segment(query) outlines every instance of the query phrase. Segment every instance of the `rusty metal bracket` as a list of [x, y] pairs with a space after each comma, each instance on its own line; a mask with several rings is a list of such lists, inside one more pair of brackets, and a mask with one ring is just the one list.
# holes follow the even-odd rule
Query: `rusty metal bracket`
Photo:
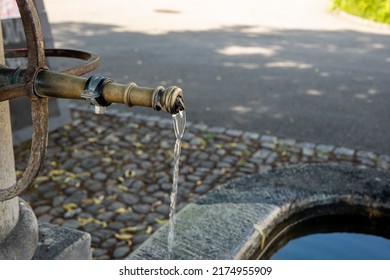
[[[69, 49], [45, 49], [44, 51], [45, 57], [53, 57], [72, 58], [81, 60], [85, 61], [82, 64], [75, 67], [60, 71], [61, 73], [79, 76], [90, 72], [98, 67], [99, 63], [99, 57], [96, 53], [88, 51], [77, 50]], [[28, 49], [9, 49], [5, 51], [5, 58], [13, 58], [28, 57]]]
[[77, 75], [81, 75], [93, 70], [97, 67], [99, 58], [96, 54], [73, 50], [53, 49], [45, 50], [41, 27], [37, 11], [32, 0], [16, 0], [18, 6], [26, 36], [27, 49], [5, 51], [6, 58], [19, 57], [28, 57], [28, 66], [24, 75], [23, 83], [16, 84], [1, 88], [0, 91], [1, 101], [26, 95], [31, 100], [32, 121], [33, 125], [32, 130], [32, 137], [30, 157], [27, 166], [20, 179], [13, 185], [0, 191], [0, 201], [8, 200], [19, 195], [26, 189], [31, 186], [43, 165], [46, 156], [48, 136], [48, 98], [37, 96], [34, 92], [34, 82], [39, 72], [43, 69], [47, 69], [46, 60], [46, 56], [56, 56], [78, 58], [86, 61], [80, 66], [65, 70], [63, 73]]

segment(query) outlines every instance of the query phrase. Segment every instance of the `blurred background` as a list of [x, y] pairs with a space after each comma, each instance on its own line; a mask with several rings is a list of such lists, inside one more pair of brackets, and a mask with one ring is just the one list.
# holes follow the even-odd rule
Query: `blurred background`
[[[189, 121], [245, 130], [314, 142], [366, 149], [390, 154], [389, 124], [390, 114], [388, 107], [390, 100], [388, 75], [390, 71], [389, 29], [387, 25], [371, 23], [330, 8], [335, 7], [359, 7], [370, 15], [378, 15], [378, 20], [389, 21], [389, 1], [340, 1], [322, 0], [270, 1], [254, 0], [232, 1], [185, 1], [171, 0], [149, 1], [91, 1], [68, 1], [52, 0], [44, 1], [56, 47], [81, 48], [95, 51], [101, 56], [102, 62], [98, 72], [121, 82], [133, 81], [140, 85], [155, 86], [159, 84], [180, 86], [184, 89]], [[150, 110], [143, 110], [148, 115]]]

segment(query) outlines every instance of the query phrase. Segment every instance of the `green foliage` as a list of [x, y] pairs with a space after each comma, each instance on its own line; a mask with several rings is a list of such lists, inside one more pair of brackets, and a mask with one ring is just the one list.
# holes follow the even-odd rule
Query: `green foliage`
[[390, 24], [390, 0], [332, 0], [332, 9], [339, 9], [353, 15], [359, 16], [364, 18], [382, 23]]

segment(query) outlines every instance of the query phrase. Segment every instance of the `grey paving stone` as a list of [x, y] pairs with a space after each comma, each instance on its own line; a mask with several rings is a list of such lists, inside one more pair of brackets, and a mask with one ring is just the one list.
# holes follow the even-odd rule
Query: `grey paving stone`
[[62, 224], [62, 226], [74, 229], [77, 229], [79, 226], [79, 224], [77, 220], [71, 219], [69, 220], [65, 220]]
[[156, 212], [164, 215], [168, 215], [170, 210], [170, 206], [166, 204], [163, 204], [156, 207]]
[[304, 143], [299, 143], [298, 146], [303, 149], [315, 149], [315, 145], [314, 143], [302, 142]]
[[329, 153], [331, 152], [336, 148], [332, 145], [324, 145], [320, 144], [322, 145], [317, 145], [316, 150], [320, 152], [321, 153]]
[[93, 174], [93, 178], [100, 181], [105, 181], [103, 180], [107, 179], [107, 174], [106, 174], [102, 172], [98, 172], [98, 173]]
[[117, 243], [117, 239], [113, 238], [110, 238], [101, 243], [101, 248], [106, 249], [108, 249], [116, 245]]
[[194, 137], [196, 138], [191, 139], [190, 144], [193, 145], [197, 146], [202, 145], [206, 142], [205, 141], [203, 138], [199, 137]]
[[130, 248], [127, 246], [121, 246], [117, 248], [116, 248], [113, 253], [114, 260], [115, 259], [120, 259], [124, 257], [130, 252]]
[[260, 140], [262, 143], [265, 142], [269, 142], [273, 143], [278, 141], [278, 138], [276, 136], [266, 135], [262, 135], [260, 139]]
[[267, 149], [261, 149], [257, 151], [251, 156], [254, 158], [265, 159], [270, 155], [271, 151]]
[[304, 156], [311, 157], [315, 155], [315, 151], [314, 148], [312, 148], [304, 147], [302, 151], [302, 153]]
[[150, 206], [149, 205], [137, 204], [138, 205], [133, 205], [132, 208], [134, 211], [135, 212], [141, 214], [145, 214], [149, 213], [150, 209]]
[[280, 145], [285, 146], [295, 146], [297, 142], [296, 141], [295, 139], [280, 139], [279, 141]]
[[376, 160], [378, 158], [377, 154], [373, 153], [375, 152], [367, 151], [358, 151], [356, 155], [357, 155], [358, 158], [363, 158], [372, 160]]
[[129, 193], [122, 193], [118, 198], [119, 201], [124, 203], [128, 205], [132, 205], [136, 204], [139, 200], [139, 197], [137, 195]]
[[263, 148], [271, 149], [269, 150], [274, 150], [276, 148], [277, 144], [277, 142], [262, 142], [261, 145]]
[[87, 232], [91, 233], [100, 228], [101, 226], [98, 224], [93, 222], [89, 222], [91, 223], [88, 223], [83, 226], [83, 230], [87, 231]]
[[276, 153], [271, 153], [266, 160], [265, 163], [269, 165], [274, 163], [278, 157], [278, 154]]
[[40, 216], [48, 212], [51, 208], [52, 207], [47, 205], [45, 206], [40, 206], [34, 209], [34, 212], [36, 216]]
[[205, 124], [196, 124], [192, 126], [194, 127], [192, 128], [198, 129], [196, 130], [204, 131], [208, 130], [208, 126]]
[[209, 130], [208, 131], [212, 133], [221, 133], [219, 134], [225, 133], [226, 129], [222, 127], [211, 127], [207, 129]]
[[244, 132], [242, 136], [245, 138], [253, 139], [256, 140], [260, 138], [260, 134], [253, 132]]
[[243, 135], [243, 131], [232, 129], [228, 129], [227, 131], [226, 129], [226, 134], [231, 136], [238, 137]]
[[344, 147], [339, 147], [335, 149], [334, 153], [336, 156], [337, 157], [341, 158], [343, 157], [352, 158], [355, 153], [355, 150]]
[[110, 211], [102, 213], [95, 217], [99, 220], [102, 221], [110, 221], [115, 215], [115, 213]]

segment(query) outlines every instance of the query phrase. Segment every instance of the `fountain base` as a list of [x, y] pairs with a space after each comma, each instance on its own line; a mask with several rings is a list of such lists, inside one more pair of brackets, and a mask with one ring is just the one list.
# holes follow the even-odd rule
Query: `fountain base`
[[17, 197], [19, 205], [19, 218], [17, 223], [7, 238], [0, 245], [0, 259], [12, 260], [29, 259], [33, 256], [35, 251], [37, 247], [38, 239], [38, 223], [33, 211], [23, 199]]
[[[197, 201], [186, 206], [176, 217], [176, 237], [173, 247], [172, 259], [252, 259], [261, 256], [290, 223], [296, 223], [308, 218], [312, 218], [324, 215], [355, 215], [367, 218], [377, 218], [390, 219], [390, 203], [388, 198], [390, 194], [390, 173], [373, 170], [366, 170], [337, 165], [308, 165], [276, 170], [268, 173], [249, 176], [228, 183], [216, 188]], [[130, 255], [127, 259], [164, 259], [167, 255], [167, 241], [168, 227], [164, 226]]]
[[38, 260], [88, 260], [92, 259], [91, 244], [91, 238], [88, 233], [68, 228], [50, 224], [39, 224], [39, 237], [38, 246], [33, 259]]

